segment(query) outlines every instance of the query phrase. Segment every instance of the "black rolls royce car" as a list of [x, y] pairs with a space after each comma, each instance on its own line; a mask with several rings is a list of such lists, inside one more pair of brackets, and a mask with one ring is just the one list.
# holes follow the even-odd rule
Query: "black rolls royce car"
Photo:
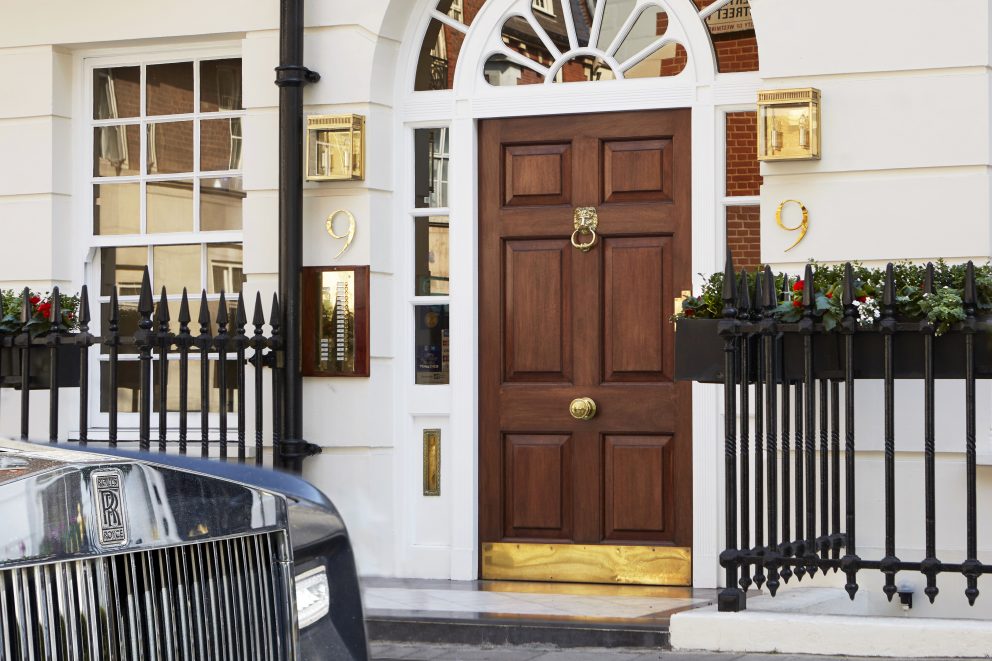
[[353, 554], [344, 522], [328, 499], [308, 482], [286, 474], [239, 465], [168, 455], [149, 455], [116, 450], [86, 450], [2, 440], [0, 448], [0, 658], [6, 661], [50, 659], [62, 660], [213, 659], [233, 660], [368, 659], [361, 599]]

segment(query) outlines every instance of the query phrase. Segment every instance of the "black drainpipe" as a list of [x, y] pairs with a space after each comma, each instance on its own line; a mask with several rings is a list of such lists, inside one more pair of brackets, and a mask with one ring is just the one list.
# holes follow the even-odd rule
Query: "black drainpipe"
[[301, 280], [302, 258], [303, 148], [303, 86], [320, 80], [320, 75], [303, 66], [304, 17], [304, 0], [281, 0], [280, 39], [280, 66], [276, 68], [276, 85], [280, 87], [279, 169], [279, 294], [283, 318], [282, 327], [285, 366], [282, 399], [281, 429], [276, 430], [280, 439], [275, 458], [277, 466], [300, 473], [304, 457], [320, 453], [320, 448], [303, 440], [302, 380], [301, 367]]

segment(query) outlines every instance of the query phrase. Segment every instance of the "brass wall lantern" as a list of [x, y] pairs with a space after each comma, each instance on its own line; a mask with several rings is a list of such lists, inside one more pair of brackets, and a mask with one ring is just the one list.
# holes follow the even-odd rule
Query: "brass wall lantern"
[[365, 131], [366, 118], [361, 115], [352, 115], [329, 115], [311, 116], [307, 118], [307, 147], [306, 180], [311, 181], [354, 180], [365, 180]]
[[815, 160], [820, 159], [820, 91], [812, 88], [758, 91], [758, 161]]

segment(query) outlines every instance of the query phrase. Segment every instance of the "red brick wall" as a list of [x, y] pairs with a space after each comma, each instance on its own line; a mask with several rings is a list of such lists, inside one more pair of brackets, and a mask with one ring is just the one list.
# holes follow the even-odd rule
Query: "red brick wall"
[[726, 166], [727, 196], [759, 196], [762, 181], [757, 156], [757, 142], [756, 111], [728, 113], [726, 117]]
[[760, 208], [756, 206], [727, 206], [726, 211], [727, 246], [733, 253], [734, 264], [738, 268], [746, 268], [752, 272], [761, 264], [760, 253]]

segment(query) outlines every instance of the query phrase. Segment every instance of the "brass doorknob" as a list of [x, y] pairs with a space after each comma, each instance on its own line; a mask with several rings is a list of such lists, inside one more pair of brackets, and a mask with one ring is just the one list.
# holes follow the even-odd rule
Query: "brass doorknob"
[[581, 397], [573, 400], [570, 404], [569, 411], [573, 418], [580, 420], [589, 420], [596, 416], [597, 410], [596, 402], [588, 397]]

